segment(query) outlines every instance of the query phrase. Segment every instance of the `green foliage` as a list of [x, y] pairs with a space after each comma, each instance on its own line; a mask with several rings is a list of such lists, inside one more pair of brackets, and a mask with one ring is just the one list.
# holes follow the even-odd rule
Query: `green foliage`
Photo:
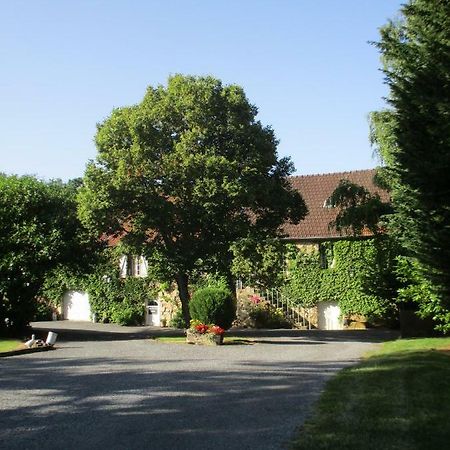
[[269, 303], [265, 301], [260, 302], [260, 303], [253, 305], [249, 308], [249, 317], [253, 322], [255, 328], [263, 329], [269, 329], [292, 328], [292, 324], [286, 319], [282, 311]]
[[375, 234], [380, 232], [380, 226], [384, 216], [393, 212], [390, 203], [383, 202], [378, 194], [371, 194], [365, 187], [354, 184], [347, 180], [341, 180], [341, 181], [328, 200], [329, 204], [340, 209], [339, 210], [337, 217], [330, 225], [335, 227], [338, 231], [345, 230], [351, 230], [354, 235], [361, 235], [364, 229], [368, 229]]
[[171, 327], [175, 328], [182, 329], [186, 328], [186, 325], [182, 310], [178, 309], [172, 319], [169, 325]]
[[77, 219], [75, 197], [77, 187], [73, 184], [64, 184], [60, 181], [44, 182], [30, 176], [8, 176], [0, 174], [0, 333], [7, 331], [2, 329], [7, 317], [17, 330], [23, 327], [33, 318], [36, 308], [36, 299], [46, 274], [60, 264], [76, 267], [85, 267], [96, 260], [94, 256], [98, 245], [95, 240], [88, 237]]
[[60, 264], [46, 273], [40, 292], [43, 297], [51, 304], [56, 307], [61, 305], [61, 303], [64, 293], [68, 290], [86, 290], [87, 282], [87, 275], [75, 270], [68, 266]]
[[327, 293], [322, 293], [323, 290], [322, 285], [323, 271], [319, 253], [316, 251], [307, 251], [299, 250], [293, 245], [289, 248], [288, 261], [288, 271], [287, 282], [283, 289], [283, 293], [297, 305], [305, 307], [311, 307], [328, 295]]
[[411, 289], [402, 291], [402, 297], [409, 295], [421, 304], [421, 312], [427, 312], [439, 322], [442, 330], [450, 331], [450, 177], [450, 128], [449, 124], [450, 104], [450, 9], [448, 0], [412, 0], [402, 7], [400, 20], [389, 23], [381, 29], [381, 40], [376, 45], [381, 52], [386, 82], [390, 90], [388, 98], [389, 108], [372, 114], [372, 140], [386, 165], [387, 178], [390, 184], [395, 212], [390, 219], [389, 228], [406, 250], [408, 257], [416, 260], [410, 266]]
[[219, 287], [207, 287], [196, 291], [195, 291], [189, 304], [190, 312], [192, 319], [197, 320], [205, 324], [215, 324], [225, 329], [229, 329], [233, 322], [236, 312], [236, 306], [234, 298], [229, 290]]
[[225, 290], [229, 289], [227, 281], [225, 277], [219, 274], [212, 274], [202, 274], [198, 276], [195, 283], [192, 287], [194, 291], [206, 288], [216, 288], [225, 289]]
[[321, 301], [334, 301], [338, 302], [343, 315], [358, 314], [366, 315], [369, 319], [390, 317], [395, 310], [395, 298], [398, 284], [394, 275], [396, 264], [397, 248], [387, 237], [380, 236], [375, 239], [366, 240], [340, 241], [333, 243], [321, 244], [327, 247], [325, 252], [328, 256], [329, 262], [327, 268], [323, 268], [323, 262], [318, 251], [300, 251], [291, 247], [287, 283], [284, 289], [284, 294], [296, 304], [306, 307], [310, 307]]
[[246, 285], [255, 286], [262, 288], [272, 288], [280, 286], [284, 282], [285, 250], [285, 244], [279, 239], [268, 239], [263, 236], [259, 237], [242, 239], [233, 244], [231, 248], [234, 256], [231, 268], [233, 275], [245, 281]]
[[144, 318], [144, 304], [141, 302], [132, 302], [126, 300], [114, 303], [111, 309], [111, 321], [118, 324], [127, 326], [138, 325], [142, 325]]
[[264, 126], [256, 120], [257, 108], [249, 103], [242, 89], [235, 85], [225, 86], [216, 78], [175, 75], [169, 78], [167, 86], [149, 87], [143, 100], [135, 106], [115, 109], [107, 119], [99, 125], [96, 140], [98, 152], [96, 160], [88, 165], [79, 197], [79, 217], [96, 234], [107, 233], [121, 236], [124, 243], [135, 249], [132, 254], [142, 254], [165, 273], [167, 278], [177, 282], [185, 318], [189, 320], [189, 279], [195, 271], [229, 274], [232, 256], [230, 244], [255, 232], [275, 236], [280, 224], [288, 220], [297, 222], [305, 215], [306, 209], [301, 197], [290, 186], [286, 177], [293, 172], [293, 165], [288, 158], [278, 159], [276, 150], [277, 142], [272, 129]]
[[52, 305], [42, 299], [41, 299], [36, 302], [36, 304], [35, 313], [33, 319], [33, 321], [49, 321], [53, 319], [54, 307], [53, 309]]
[[127, 277], [122, 279], [118, 277], [117, 272], [106, 275], [94, 274], [88, 277], [85, 286], [89, 296], [92, 311], [96, 316], [97, 321], [102, 322], [111, 322], [118, 323], [122, 325], [137, 325], [143, 323], [145, 308], [144, 309], [145, 301], [155, 297], [155, 287], [152, 281], [148, 278]]
[[63, 266], [56, 267], [53, 271], [49, 272], [45, 280], [42, 295], [55, 306], [59, 305], [65, 292], [70, 289], [75, 290], [83, 290], [88, 292], [91, 311], [99, 322], [112, 322], [124, 325], [137, 325], [143, 323], [145, 310], [144, 306], [146, 300], [153, 298], [157, 295], [156, 284], [152, 277], [139, 278], [135, 277], [119, 278], [117, 250], [105, 250], [96, 267], [89, 273], [74, 272]]
[[418, 313], [422, 318], [431, 317], [436, 323], [440, 324], [436, 328], [442, 331], [448, 331], [446, 324], [450, 323], [450, 312], [442, 303], [441, 297], [436, 294], [431, 283], [421, 275], [422, 271], [420, 264], [415, 258], [399, 257], [398, 260], [397, 274], [404, 287], [399, 289], [399, 300], [407, 304], [414, 302], [418, 307]]

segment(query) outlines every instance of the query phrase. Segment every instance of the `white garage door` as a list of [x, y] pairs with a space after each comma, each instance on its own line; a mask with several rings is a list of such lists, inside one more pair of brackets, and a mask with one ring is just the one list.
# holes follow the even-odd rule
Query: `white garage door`
[[339, 330], [343, 329], [343, 324], [340, 318], [341, 311], [340, 308], [336, 302], [318, 302], [318, 323], [319, 329], [328, 330]]
[[81, 291], [76, 291], [70, 290], [65, 293], [63, 299], [63, 318], [68, 320], [79, 321], [91, 321], [91, 312], [90, 308], [89, 299], [87, 292]]

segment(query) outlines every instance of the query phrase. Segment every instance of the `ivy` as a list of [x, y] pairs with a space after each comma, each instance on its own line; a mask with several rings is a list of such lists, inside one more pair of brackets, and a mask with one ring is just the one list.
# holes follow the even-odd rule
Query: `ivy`
[[94, 271], [89, 273], [76, 272], [65, 266], [59, 266], [49, 273], [45, 280], [42, 291], [42, 296], [55, 306], [60, 306], [64, 293], [68, 290], [82, 290], [88, 292], [91, 311], [99, 322], [111, 322], [123, 325], [133, 325], [142, 324], [144, 316], [144, 307], [145, 301], [156, 297], [157, 293], [156, 283], [152, 277], [138, 278], [133, 277], [121, 278], [119, 273], [118, 252], [113, 250], [106, 250], [103, 261], [97, 265]]
[[396, 249], [388, 237], [380, 236], [375, 238], [366, 240], [350, 240], [322, 243], [322, 251], [314, 250], [300, 250], [291, 245], [288, 252], [288, 278], [284, 290], [293, 303], [306, 307], [310, 307], [321, 301], [336, 301], [339, 305], [343, 315], [360, 314], [372, 319], [389, 317], [395, 310], [395, 299], [398, 286], [395, 277]]

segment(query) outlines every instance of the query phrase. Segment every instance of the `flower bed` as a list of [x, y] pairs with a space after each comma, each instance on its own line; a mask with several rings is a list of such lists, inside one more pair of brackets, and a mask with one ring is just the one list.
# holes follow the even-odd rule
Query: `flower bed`
[[220, 327], [214, 324], [208, 325], [202, 323], [198, 321], [191, 321], [190, 328], [186, 332], [186, 342], [191, 344], [208, 345], [223, 345], [224, 330]]

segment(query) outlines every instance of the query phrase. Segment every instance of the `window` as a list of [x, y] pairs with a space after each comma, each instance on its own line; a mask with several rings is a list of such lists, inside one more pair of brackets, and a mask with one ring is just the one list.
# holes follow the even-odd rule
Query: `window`
[[141, 257], [134, 256], [132, 255], [128, 255], [127, 258], [127, 276], [141, 276], [142, 274], [142, 268]]
[[333, 246], [334, 245], [330, 242], [319, 243], [319, 251], [321, 267], [324, 269], [331, 268], [333, 268], [335, 264]]
[[145, 258], [141, 256], [129, 255], [123, 255], [120, 260], [120, 275], [122, 278], [129, 277], [147, 277], [147, 262]]

